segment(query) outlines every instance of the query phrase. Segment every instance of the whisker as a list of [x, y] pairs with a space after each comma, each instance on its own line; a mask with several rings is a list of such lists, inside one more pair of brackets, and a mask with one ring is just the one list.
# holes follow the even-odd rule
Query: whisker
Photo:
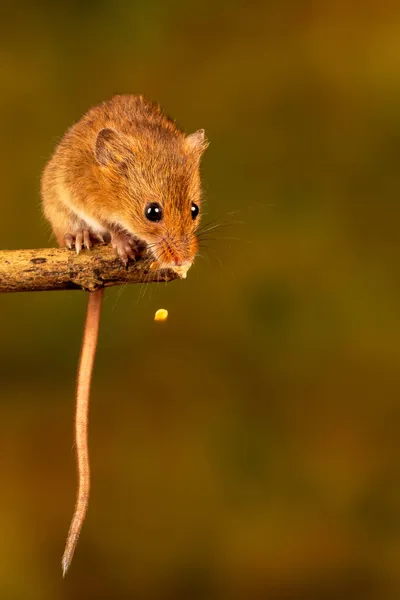
[[151, 275], [149, 272], [145, 278], [141, 285], [139, 295], [137, 301], [137, 303], [144, 299], [147, 289], [149, 280], [150, 280]]
[[222, 240], [239, 241], [243, 241], [239, 238], [230, 237], [224, 236], [220, 236], [216, 237], [201, 237], [199, 238], [199, 242], [204, 241], [215, 241]]
[[127, 286], [128, 285], [128, 281], [127, 281], [121, 285], [119, 290], [118, 291], [116, 299], [112, 309], [112, 313], [115, 310], [119, 300], [123, 292]]
[[216, 223], [218, 224], [211, 225], [208, 227], [200, 228], [196, 231], [196, 235], [199, 236], [214, 230], [217, 229], [225, 227], [232, 227], [234, 223]]
[[[197, 231], [201, 231], [210, 225], [218, 224], [216, 225], [218, 226], [230, 226], [238, 224], [242, 225], [245, 224], [245, 221], [239, 221], [230, 219], [228, 220], [221, 220], [221, 216], [218, 217], [205, 222], [198, 227]], [[227, 213], [229, 217], [230, 214], [234, 214], [235, 211], [231, 213]]]
[[218, 222], [219, 221], [219, 217], [212, 219], [208, 221], [207, 221], [199, 226], [197, 230], [198, 231], [208, 226]]
[[196, 255], [196, 259], [198, 257], [204, 260], [208, 260], [206, 261], [210, 262], [210, 257], [206, 255], [201, 255], [203, 254], [199, 253]]
[[[224, 266], [221, 260], [217, 254], [217, 252], [214, 248], [210, 247], [208, 248], [207, 246], [207, 250], [211, 250], [212, 251], [214, 255], [214, 259], [217, 261], [218, 265], [222, 268], [224, 268]], [[208, 257], [210, 261], [211, 263], [211, 258], [209, 257]]]

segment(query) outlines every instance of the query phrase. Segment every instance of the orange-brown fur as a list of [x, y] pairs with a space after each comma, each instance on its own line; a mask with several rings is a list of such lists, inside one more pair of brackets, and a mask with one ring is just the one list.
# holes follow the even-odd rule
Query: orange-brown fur
[[[201, 197], [199, 169], [200, 158], [207, 144], [201, 131], [186, 137], [169, 118], [164, 115], [159, 106], [150, 103], [141, 96], [120, 95], [90, 110], [65, 135], [45, 169], [42, 180], [42, 189], [44, 212], [61, 244], [65, 234], [73, 233], [81, 227], [81, 215], [86, 215], [99, 223], [99, 232], [123, 231], [151, 244], [154, 256], [164, 266], [191, 262], [197, 250], [197, 241], [195, 232], [200, 219], [192, 220], [190, 211], [191, 201], [199, 205]], [[96, 155], [96, 144], [99, 132], [104, 129], [115, 130], [114, 139], [104, 141], [103, 146], [110, 147], [112, 157], [104, 165]], [[145, 205], [154, 201], [160, 203], [165, 211], [162, 223], [153, 223], [144, 218]], [[94, 232], [96, 227], [88, 227]]]
[[[45, 168], [42, 179], [43, 208], [60, 245], [75, 246], [77, 253], [84, 247], [88, 250], [95, 237], [108, 236], [124, 263], [133, 255], [133, 245], [136, 239], [147, 244], [158, 266], [174, 268], [183, 277], [192, 263], [198, 247], [196, 235], [199, 218], [192, 219], [192, 203], [199, 205], [201, 200], [199, 166], [201, 156], [207, 145], [203, 129], [189, 136], [184, 135], [171, 120], [164, 115], [159, 107], [138, 96], [120, 95], [88, 111], [77, 124], [70, 128], [58, 145], [53, 156]], [[89, 304], [78, 376], [75, 429], [78, 465], [78, 489], [76, 505], [62, 561], [63, 575], [67, 571], [71, 562], [87, 509], [90, 486], [90, 476], [87, 434], [90, 384], [97, 341], [102, 295], [102, 290], [91, 293]], [[163, 219], [158, 222], [149, 221], [144, 214], [147, 204], [157, 202], [163, 209]]]

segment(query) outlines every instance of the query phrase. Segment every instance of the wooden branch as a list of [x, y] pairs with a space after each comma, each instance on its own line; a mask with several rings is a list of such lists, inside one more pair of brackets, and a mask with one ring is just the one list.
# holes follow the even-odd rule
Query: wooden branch
[[128, 266], [124, 267], [110, 246], [102, 245], [97, 245], [89, 251], [85, 250], [78, 255], [73, 251], [63, 248], [55, 248], [27, 250], [0, 251], [0, 293], [4, 293], [28, 291], [75, 290], [95, 291], [101, 288], [130, 283], [170, 281], [179, 277], [173, 270], [150, 270], [148, 260], [140, 259], [135, 262], [130, 261]]

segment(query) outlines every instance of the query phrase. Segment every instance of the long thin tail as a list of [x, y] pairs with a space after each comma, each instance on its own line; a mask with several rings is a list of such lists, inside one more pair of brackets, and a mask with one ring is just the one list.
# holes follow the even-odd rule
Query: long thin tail
[[88, 448], [88, 421], [90, 386], [97, 343], [101, 310], [103, 294], [103, 289], [89, 293], [89, 298], [77, 379], [76, 409], [75, 428], [77, 461], [78, 479], [78, 489], [75, 510], [70, 527], [62, 560], [62, 569], [64, 578], [71, 563], [85, 517], [87, 511], [90, 487], [90, 472]]

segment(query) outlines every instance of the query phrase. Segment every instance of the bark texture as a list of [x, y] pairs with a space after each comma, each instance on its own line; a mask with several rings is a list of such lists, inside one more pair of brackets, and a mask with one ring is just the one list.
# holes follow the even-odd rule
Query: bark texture
[[94, 246], [90, 251], [84, 250], [78, 256], [74, 251], [63, 248], [56, 248], [24, 250], [0, 251], [0, 293], [35, 291], [66, 290], [75, 290], [94, 291], [107, 287], [129, 283], [136, 283], [170, 281], [179, 277], [173, 270], [151, 270], [149, 264], [149, 260], [140, 259], [136, 262], [130, 261], [128, 266], [124, 267], [111, 247], [104, 245]]

